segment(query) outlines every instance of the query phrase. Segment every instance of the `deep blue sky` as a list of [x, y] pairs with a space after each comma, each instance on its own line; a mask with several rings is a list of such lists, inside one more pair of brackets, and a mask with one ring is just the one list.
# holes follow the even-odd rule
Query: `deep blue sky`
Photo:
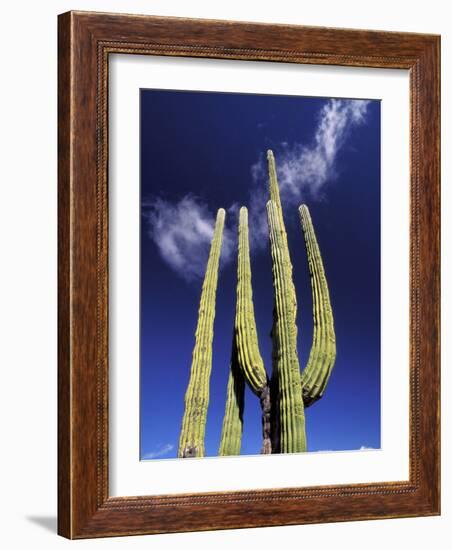
[[[274, 150], [276, 161], [284, 149], [297, 143], [312, 144], [322, 108], [328, 98], [149, 90], [141, 90], [141, 197], [142, 203], [141, 238], [141, 457], [171, 458], [176, 456], [186, 388], [188, 382], [202, 279], [187, 281], [163, 260], [155, 243], [149, 235], [148, 205], [158, 197], [174, 203], [190, 193], [206, 204], [213, 215], [219, 207], [227, 208], [232, 204], [249, 205], [252, 186], [251, 167], [269, 147]], [[337, 342], [337, 359], [324, 397], [306, 411], [308, 451], [380, 448], [380, 102], [370, 101], [365, 122], [350, 129], [337, 153], [334, 172], [325, 184], [320, 198], [307, 197], [328, 280], [334, 316]], [[217, 456], [225, 403], [235, 303], [236, 260], [222, 267], [218, 285], [213, 351], [213, 362], [206, 436], [206, 454]], [[301, 369], [306, 364], [312, 337], [312, 302], [306, 254], [296, 206], [283, 204], [298, 300], [298, 340]], [[271, 343], [269, 335], [272, 322], [273, 292], [270, 255], [266, 242], [261, 252], [252, 255], [252, 276], [255, 310], [260, 346], [268, 374], [271, 370]], [[246, 393], [242, 454], [257, 454], [261, 444], [260, 410], [258, 400], [248, 389]], [[236, 233], [233, 216], [228, 216], [227, 226]], [[267, 181], [264, 177], [261, 192], [267, 197]]]

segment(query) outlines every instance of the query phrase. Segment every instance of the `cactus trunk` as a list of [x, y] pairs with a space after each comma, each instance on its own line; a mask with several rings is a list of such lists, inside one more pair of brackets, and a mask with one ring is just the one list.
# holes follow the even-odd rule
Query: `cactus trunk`
[[178, 456], [182, 458], [189, 457], [202, 457], [205, 453], [204, 443], [207, 412], [209, 397], [209, 387], [212, 364], [212, 352], [213, 330], [218, 273], [225, 216], [225, 209], [218, 209], [215, 227], [201, 295], [197, 327], [195, 335], [195, 345], [193, 351], [190, 378], [185, 397], [185, 409], [179, 443]]
[[238, 363], [236, 339], [234, 333], [233, 337], [230, 370], [227, 389], [227, 395], [225, 411], [223, 422], [221, 439], [219, 451], [219, 456], [236, 455], [240, 454], [243, 427], [244, 395], [244, 378]]
[[274, 384], [277, 389], [277, 394], [279, 413], [279, 445], [281, 453], [290, 453], [306, 451], [305, 419], [297, 345], [297, 333], [296, 318], [297, 306], [295, 290], [292, 277], [292, 269], [280, 198], [273, 153], [268, 151], [268, 157], [271, 199], [267, 204], [268, 221], [273, 269], [273, 278], [275, 297], [272, 334], [273, 342], [273, 363], [274, 375], [277, 379]]
[[261, 454], [271, 454], [271, 437], [270, 416], [271, 408], [269, 383], [263, 360], [260, 353], [255, 318], [252, 292], [251, 271], [248, 228], [248, 210], [242, 206], [239, 217], [238, 254], [238, 276], [236, 310], [235, 327], [237, 342], [238, 361], [244, 377], [252, 391], [259, 397], [262, 411], [262, 431], [263, 441]]
[[310, 405], [322, 397], [334, 365], [336, 354], [336, 346], [333, 313], [331, 306], [329, 292], [323, 264], [319, 248], [308, 207], [302, 204], [299, 209], [300, 220], [304, 234], [311, 278], [314, 326], [312, 347], [307, 365], [301, 376], [303, 401], [306, 407]]

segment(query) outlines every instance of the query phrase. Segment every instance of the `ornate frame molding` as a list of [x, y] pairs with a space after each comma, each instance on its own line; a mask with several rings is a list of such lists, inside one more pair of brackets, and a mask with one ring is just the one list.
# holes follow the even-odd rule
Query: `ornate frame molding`
[[[58, 528], [60, 535], [75, 538], [308, 523], [439, 514], [440, 487], [439, 398], [439, 306], [440, 130], [439, 37], [430, 35], [231, 22], [83, 12], [69, 12], [59, 16], [59, 162], [59, 322], [59, 421]], [[138, 497], [108, 497], [108, 60], [110, 54], [127, 54], [180, 56], [405, 69], [410, 70], [411, 146], [410, 295], [410, 480], [400, 482]]]

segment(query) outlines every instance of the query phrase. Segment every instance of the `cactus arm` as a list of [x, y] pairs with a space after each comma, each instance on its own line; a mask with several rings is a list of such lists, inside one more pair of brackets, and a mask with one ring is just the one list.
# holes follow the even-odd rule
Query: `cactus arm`
[[273, 152], [270, 148], [267, 152], [268, 170], [269, 174], [269, 178], [270, 200], [272, 201], [276, 211], [280, 226], [284, 227], [282, 208], [280, 197], [279, 188], [277, 177], [275, 160]]
[[219, 456], [240, 455], [242, 433], [243, 429], [244, 393], [244, 378], [238, 363], [236, 340], [234, 335], [233, 340], [229, 375], [225, 411], [223, 421], [222, 432], [219, 451]]
[[244, 377], [252, 391], [259, 397], [262, 411], [262, 431], [263, 435], [262, 454], [271, 454], [270, 415], [271, 408], [269, 383], [263, 360], [260, 353], [255, 319], [252, 290], [248, 227], [248, 210], [242, 206], [239, 216], [238, 257], [238, 273], [235, 327], [237, 342], [238, 361]]
[[212, 352], [213, 330], [219, 262], [220, 257], [225, 216], [225, 209], [219, 209], [217, 215], [206, 271], [201, 294], [197, 327], [195, 335], [195, 343], [193, 351], [190, 378], [185, 396], [185, 407], [179, 443], [178, 456], [183, 458], [188, 457], [203, 457], [205, 452], [204, 446], [205, 430], [209, 397], [209, 386], [212, 363]]
[[251, 389], [258, 394], [267, 383], [267, 375], [259, 349], [252, 294], [251, 273], [248, 230], [248, 215], [246, 207], [240, 208], [239, 223], [238, 281], [237, 288], [236, 317], [235, 324], [237, 339], [239, 360]]
[[273, 278], [275, 295], [274, 318], [272, 331], [273, 345], [273, 363], [277, 378], [279, 415], [279, 444], [281, 453], [290, 453], [306, 451], [306, 440], [304, 407], [301, 390], [301, 382], [297, 349], [296, 302], [292, 277], [292, 268], [284, 225], [280, 225], [282, 218], [274, 202], [270, 200], [267, 204], [268, 221], [273, 269]]
[[307, 365], [301, 375], [302, 393], [305, 407], [309, 406], [322, 397], [329, 379], [336, 357], [336, 345], [333, 315], [325, 272], [309, 209], [306, 205], [300, 205], [299, 210], [300, 219], [305, 239], [311, 280], [314, 324], [313, 339], [311, 350]]

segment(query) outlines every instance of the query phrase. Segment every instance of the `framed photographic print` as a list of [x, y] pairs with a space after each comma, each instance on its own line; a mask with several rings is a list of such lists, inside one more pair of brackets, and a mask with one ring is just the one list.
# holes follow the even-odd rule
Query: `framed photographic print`
[[439, 514], [439, 165], [439, 37], [429, 35], [80, 12], [59, 15], [59, 534], [77, 538], [430, 515]]

